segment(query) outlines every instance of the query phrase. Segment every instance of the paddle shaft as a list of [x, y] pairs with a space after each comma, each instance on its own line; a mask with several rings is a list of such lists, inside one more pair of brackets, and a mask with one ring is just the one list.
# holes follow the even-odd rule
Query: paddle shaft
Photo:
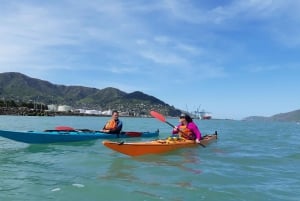
[[172, 127], [175, 128], [175, 126], [167, 121], [164, 123], [166, 123]]

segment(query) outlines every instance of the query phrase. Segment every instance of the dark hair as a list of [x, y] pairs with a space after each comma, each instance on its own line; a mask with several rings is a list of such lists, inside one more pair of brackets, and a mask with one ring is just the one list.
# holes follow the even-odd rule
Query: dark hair
[[117, 110], [113, 110], [112, 113], [112, 115], [116, 113], [116, 114], [120, 114], [119, 113]]
[[180, 118], [184, 118], [187, 122], [192, 122], [193, 121], [191, 117], [187, 114], [184, 114], [184, 113], [180, 115]]

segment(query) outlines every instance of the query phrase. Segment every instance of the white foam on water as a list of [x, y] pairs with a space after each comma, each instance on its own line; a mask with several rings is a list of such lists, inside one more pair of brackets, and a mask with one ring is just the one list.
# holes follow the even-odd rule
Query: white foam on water
[[72, 186], [80, 188], [83, 188], [85, 186], [83, 184], [79, 184], [76, 183], [72, 184]]
[[55, 188], [51, 190], [53, 192], [62, 190], [59, 188]]

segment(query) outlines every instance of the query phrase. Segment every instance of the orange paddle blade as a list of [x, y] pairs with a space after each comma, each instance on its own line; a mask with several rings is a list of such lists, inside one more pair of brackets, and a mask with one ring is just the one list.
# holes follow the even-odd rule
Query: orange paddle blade
[[167, 122], [166, 121], [165, 117], [161, 114], [155, 111], [150, 111], [150, 115], [155, 118], [163, 122]]

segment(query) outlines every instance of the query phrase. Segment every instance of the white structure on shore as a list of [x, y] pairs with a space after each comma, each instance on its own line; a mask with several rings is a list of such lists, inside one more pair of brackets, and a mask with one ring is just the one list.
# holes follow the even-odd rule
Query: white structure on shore
[[58, 106], [54, 104], [49, 105], [46, 107], [48, 107], [48, 111], [55, 112], [58, 110]]
[[102, 113], [100, 114], [105, 115], [112, 115], [112, 110], [105, 110], [107, 111], [102, 111]]
[[85, 114], [90, 115], [101, 115], [101, 111], [95, 110], [87, 110], [86, 109]]
[[48, 105], [48, 111], [55, 112], [73, 112], [85, 115], [99, 115], [110, 116], [112, 115], [112, 111], [111, 109], [103, 111], [96, 110], [80, 109], [74, 109], [70, 106], [66, 105], [60, 105], [50, 104], [52, 105]]
[[74, 109], [70, 106], [66, 105], [60, 105], [50, 104], [52, 105], [47, 105], [48, 109], [48, 111], [55, 112], [69, 112], [73, 110]]
[[58, 110], [56, 111], [61, 112], [68, 112], [72, 111], [72, 107], [67, 105], [59, 105], [58, 108]]

